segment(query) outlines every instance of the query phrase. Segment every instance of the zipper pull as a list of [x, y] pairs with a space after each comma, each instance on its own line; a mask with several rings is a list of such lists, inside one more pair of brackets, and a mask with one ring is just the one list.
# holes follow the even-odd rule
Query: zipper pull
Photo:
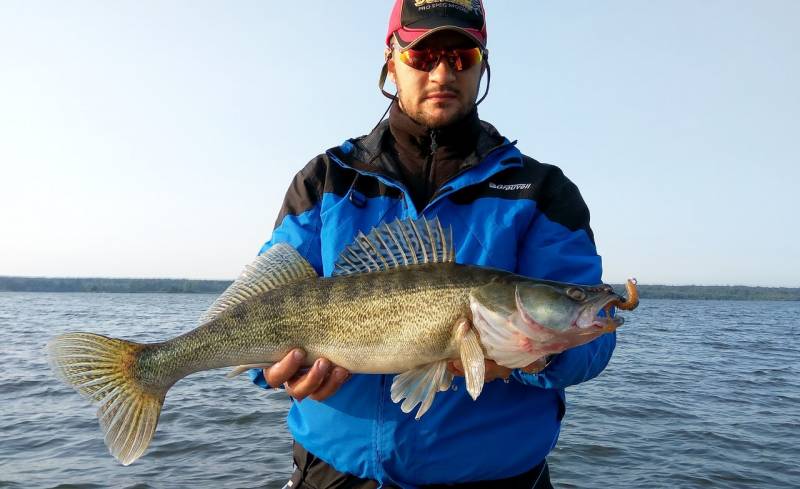
[[436, 140], [437, 134], [438, 136], [438, 131], [434, 129], [430, 131], [431, 146], [430, 144], [431, 155], [434, 155], [436, 151], [438, 148], [438, 144]]

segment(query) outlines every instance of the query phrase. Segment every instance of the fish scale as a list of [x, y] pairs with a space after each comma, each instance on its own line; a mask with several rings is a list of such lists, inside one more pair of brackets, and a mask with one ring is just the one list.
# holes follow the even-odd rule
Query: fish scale
[[[193, 363], [197, 371], [231, 365], [225, 352], [234, 352], [239, 363], [252, 363], [278, 360], [295, 347], [302, 347], [309, 353], [308, 364], [322, 356], [350, 370], [368, 373], [396, 373], [419, 365], [421, 358], [430, 360], [453, 357], [455, 351], [451, 341], [453, 328], [459, 317], [469, 317], [469, 292], [474, 287], [492, 280], [499, 273], [450, 263], [437, 265], [415, 265], [378, 274], [362, 274], [302, 281], [263, 293], [252, 300], [241, 303], [193, 331], [170, 341], [173, 355], [183, 364]], [[269, 353], [263, 348], [265, 344], [270, 346]], [[199, 358], [195, 352], [202, 352]]]

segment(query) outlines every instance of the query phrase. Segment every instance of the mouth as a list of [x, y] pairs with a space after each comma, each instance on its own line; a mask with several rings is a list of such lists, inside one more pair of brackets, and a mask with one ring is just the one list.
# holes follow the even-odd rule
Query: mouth
[[438, 91], [432, 92], [427, 94], [425, 98], [427, 99], [438, 100], [457, 99], [457, 93], [450, 91]]
[[[624, 318], [620, 317], [611, 317], [611, 311], [615, 301], [619, 301], [618, 297], [611, 296], [607, 298], [602, 302], [585, 307], [579, 314], [573, 324], [573, 327], [586, 332], [586, 334], [593, 334], [599, 332], [611, 332], [615, 330], [624, 323]], [[604, 316], [597, 316], [602, 309]]]
[[[580, 329], [584, 329], [588, 332], [613, 332], [624, 323], [624, 318], [620, 317], [612, 317], [612, 308], [628, 311], [635, 309], [639, 303], [639, 295], [636, 287], [637, 281], [632, 278], [627, 281], [626, 285], [627, 299], [625, 297], [615, 294], [605, 298], [604, 300], [584, 308], [574, 322], [573, 326]], [[599, 318], [598, 314], [602, 309], [604, 316]]]

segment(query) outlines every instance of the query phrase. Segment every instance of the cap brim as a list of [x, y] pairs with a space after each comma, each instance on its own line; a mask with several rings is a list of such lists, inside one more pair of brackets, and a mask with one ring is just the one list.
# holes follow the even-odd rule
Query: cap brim
[[413, 48], [417, 44], [432, 34], [446, 30], [454, 31], [463, 34], [475, 42], [481, 49], [485, 47], [481, 32], [476, 29], [453, 26], [443, 26], [430, 29], [414, 29], [402, 28], [395, 31], [394, 35], [402, 51]]

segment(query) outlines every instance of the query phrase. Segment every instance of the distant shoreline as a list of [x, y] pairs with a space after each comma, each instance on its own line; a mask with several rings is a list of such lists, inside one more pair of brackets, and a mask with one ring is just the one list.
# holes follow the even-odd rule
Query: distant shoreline
[[218, 294], [225, 290], [232, 281], [216, 280], [163, 279], [104, 278], [64, 278], [0, 276], [0, 291], [9, 292], [93, 292], [116, 293], [195, 293]]
[[[91, 292], [114, 293], [188, 293], [219, 294], [229, 286], [232, 281], [218, 280], [159, 279], [91, 278], [57, 278], [0, 276], [0, 292]], [[800, 301], [800, 288], [737, 286], [707, 286], [685, 285], [678, 286], [658, 285], [639, 285], [641, 299], [685, 299], [708, 300], [761, 300]], [[625, 287], [616, 283], [615, 290], [623, 291]]]

